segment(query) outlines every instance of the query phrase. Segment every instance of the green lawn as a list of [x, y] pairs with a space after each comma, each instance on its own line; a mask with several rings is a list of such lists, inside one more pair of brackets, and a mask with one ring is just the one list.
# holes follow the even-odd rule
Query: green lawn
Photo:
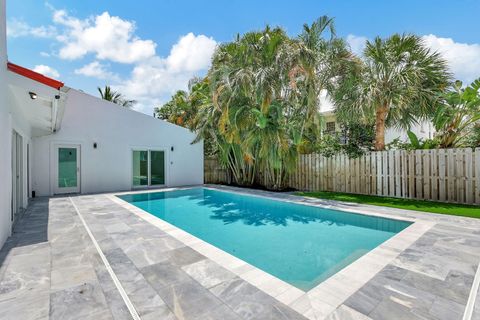
[[445, 203], [428, 201], [393, 198], [365, 195], [343, 193], [331, 192], [297, 192], [296, 195], [324, 199], [358, 203], [373, 205], [403, 209], [450, 215], [463, 216], [475, 218], [480, 218], [480, 206], [465, 205], [459, 204]]

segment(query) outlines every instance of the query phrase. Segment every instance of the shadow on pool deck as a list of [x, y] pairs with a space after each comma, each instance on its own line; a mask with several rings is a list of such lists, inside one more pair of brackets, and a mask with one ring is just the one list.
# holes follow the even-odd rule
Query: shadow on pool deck
[[48, 242], [48, 225], [49, 219], [48, 198], [39, 198], [34, 200], [35, 205], [31, 204], [27, 210], [25, 210], [23, 214], [14, 226], [12, 234], [6, 241], [0, 251], [0, 270], [1, 270], [10, 252], [15, 249], [21, 247], [31, 246]]

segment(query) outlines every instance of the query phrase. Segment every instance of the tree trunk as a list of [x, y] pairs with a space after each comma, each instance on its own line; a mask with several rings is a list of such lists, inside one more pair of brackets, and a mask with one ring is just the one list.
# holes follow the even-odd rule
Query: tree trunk
[[385, 149], [385, 123], [388, 111], [388, 106], [389, 105], [385, 104], [384, 105], [378, 108], [377, 107], [376, 113], [375, 134], [375, 150], [377, 151], [381, 151]]

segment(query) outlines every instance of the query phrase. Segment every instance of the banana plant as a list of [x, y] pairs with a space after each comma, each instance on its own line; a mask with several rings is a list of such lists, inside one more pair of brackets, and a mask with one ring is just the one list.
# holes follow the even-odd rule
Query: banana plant
[[416, 150], [421, 149], [433, 149], [437, 147], [438, 147], [438, 140], [436, 139], [429, 139], [425, 140], [419, 139], [415, 133], [409, 130], [407, 132], [408, 137], [410, 141], [410, 149]]

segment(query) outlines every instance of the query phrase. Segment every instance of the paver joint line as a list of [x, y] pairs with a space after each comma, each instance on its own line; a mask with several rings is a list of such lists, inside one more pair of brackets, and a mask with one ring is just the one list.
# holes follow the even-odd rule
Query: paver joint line
[[476, 300], [476, 297], [479, 290], [480, 284], [480, 263], [479, 261], [474, 279], [470, 292], [468, 300], [466, 305], [464, 314], [462, 319], [465, 320], [471, 320], [472, 318]]
[[129, 311], [130, 314], [134, 320], [141, 320], [141, 319], [133, 304], [130, 300], [125, 290], [116, 275], [107, 259], [103, 253], [99, 245], [94, 236], [83, 217], [78, 208], [73, 201], [70, 196], [69, 199], [75, 210], [94, 245], [104, 264], [109, 274], [112, 279], [124, 302]]

